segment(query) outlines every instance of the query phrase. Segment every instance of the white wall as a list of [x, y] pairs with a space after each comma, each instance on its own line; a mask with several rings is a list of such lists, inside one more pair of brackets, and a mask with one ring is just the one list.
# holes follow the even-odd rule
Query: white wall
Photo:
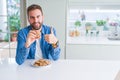
[[[64, 57], [68, 59], [95, 59], [112, 60], [120, 60], [120, 52], [119, 50], [120, 46], [118, 45], [86, 45], [88, 44], [83, 45], [79, 44], [78, 45], [66, 44], [65, 46], [66, 28], [66, 21], [67, 23], [66, 18], [67, 18], [66, 15], [67, 15], [65, 10], [67, 9], [67, 3], [66, 5], [67, 0], [27, 0], [27, 6], [34, 3], [40, 4], [43, 8], [44, 13], [45, 17], [45, 23], [48, 23], [46, 24], [51, 25], [55, 27], [57, 31], [58, 37], [60, 41], [62, 51], [61, 54], [62, 52], [61, 58], [65, 58]], [[89, 4], [93, 4], [97, 5], [97, 3], [110, 4], [119, 4], [120, 2], [120, 0], [69, 0], [70, 2], [70, 3], [79, 5], [79, 3], [82, 4], [80, 3]]]
[[21, 27], [23, 27], [27, 26], [27, 22], [26, 9], [26, 0], [20, 0], [20, 6], [21, 4], [20, 8], [20, 12], [21, 22]]

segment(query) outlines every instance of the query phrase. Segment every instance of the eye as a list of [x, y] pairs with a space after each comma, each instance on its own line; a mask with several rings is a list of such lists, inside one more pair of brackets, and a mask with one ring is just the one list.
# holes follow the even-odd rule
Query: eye
[[34, 17], [32, 16], [30, 16], [30, 19], [34, 19]]
[[38, 15], [37, 18], [40, 18], [40, 15]]

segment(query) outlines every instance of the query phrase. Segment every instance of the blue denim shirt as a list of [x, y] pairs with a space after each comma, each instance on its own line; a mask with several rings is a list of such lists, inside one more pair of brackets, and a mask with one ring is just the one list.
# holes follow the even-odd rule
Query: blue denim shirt
[[[28, 26], [24, 28], [19, 31], [17, 37], [17, 44], [16, 55], [15, 59], [16, 59], [17, 64], [21, 65], [26, 59], [35, 59], [36, 44], [36, 41], [31, 44], [29, 48], [26, 48], [25, 46], [27, 35], [32, 28], [31, 26]], [[50, 34], [50, 27], [45, 25], [42, 25], [41, 38], [40, 42], [40, 46], [42, 53], [42, 57], [45, 59], [55, 60], [59, 59], [61, 48], [60, 50], [59, 43], [57, 48], [53, 48], [51, 44], [45, 41], [44, 36], [46, 34]], [[56, 37], [56, 32], [54, 28], [53, 29], [54, 34]]]

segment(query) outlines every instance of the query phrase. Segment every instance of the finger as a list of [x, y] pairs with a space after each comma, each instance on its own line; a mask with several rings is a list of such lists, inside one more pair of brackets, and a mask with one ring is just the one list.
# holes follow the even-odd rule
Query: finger
[[32, 30], [28, 33], [30, 33], [36, 35], [36, 31]]
[[40, 31], [39, 30], [35, 30], [36, 33], [39, 34], [40, 34]]
[[36, 35], [32, 33], [28, 33], [30, 34], [27, 36], [31, 36], [35, 37]]
[[49, 28], [51, 29], [51, 34], [55, 34], [53, 32], [53, 27]]
[[45, 35], [45, 40], [49, 38], [49, 35]]

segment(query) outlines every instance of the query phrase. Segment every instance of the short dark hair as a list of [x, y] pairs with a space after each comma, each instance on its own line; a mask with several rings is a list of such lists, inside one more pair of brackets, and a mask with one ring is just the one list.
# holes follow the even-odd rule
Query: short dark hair
[[33, 10], [38, 9], [41, 11], [42, 15], [43, 15], [42, 7], [41, 6], [36, 4], [34, 4], [30, 5], [27, 9], [27, 16], [29, 12]]

